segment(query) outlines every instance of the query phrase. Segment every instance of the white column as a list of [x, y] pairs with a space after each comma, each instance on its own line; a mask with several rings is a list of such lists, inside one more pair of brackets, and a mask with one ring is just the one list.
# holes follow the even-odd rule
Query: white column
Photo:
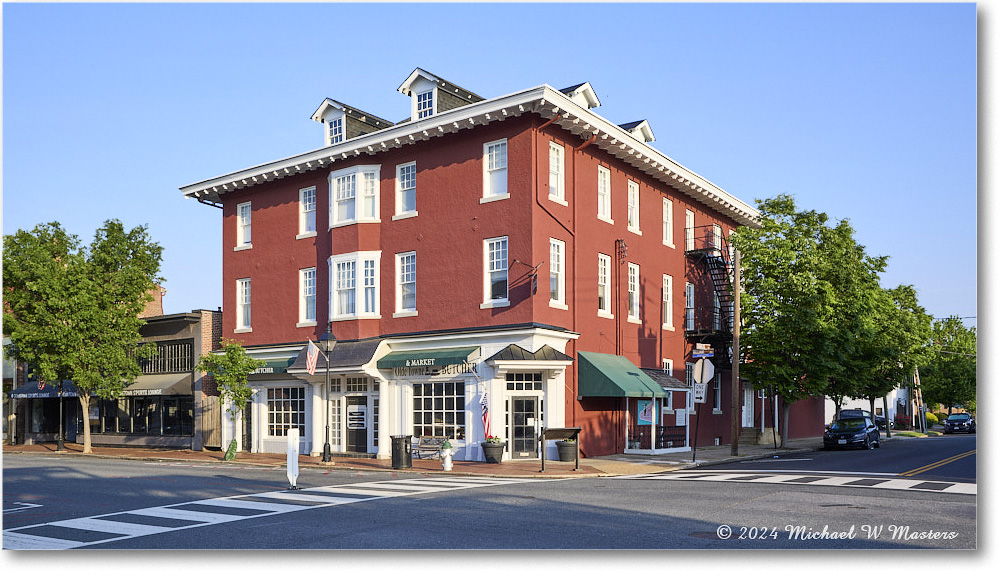
[[390, 421], [393, 417], [387, 413], [392, 412], [396, 406], [391, 401], [392, 392], [390, 390], [388, 381], [382, 378], [378, 379], [379, 387], [379, 420], [378, 441], [379, 445], [377, 453], [377, 459], [391, 459], [391, 442]]
[[318, 383], [308, 385], [311, 391], [311, 409], [312, 413], [310, 433], [312, 442], [309, 455], [313, 457], [317, 457], [321, 455], [325, 441], [325, 430], [326, 412], [324, 408], [327, 404], [325, 397], [325, 381]]

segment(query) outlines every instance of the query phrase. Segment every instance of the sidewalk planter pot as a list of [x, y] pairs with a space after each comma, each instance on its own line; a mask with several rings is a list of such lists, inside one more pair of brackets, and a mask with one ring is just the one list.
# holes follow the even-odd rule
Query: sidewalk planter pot
[[503, 454], [506, 447], [506, 442], [482, 442], [481, 444], [486, 462], [489, 463], [501, 463]]
[[569, 462], [576, 461], [576, 451], [577, 446], [575, 441], [557, 440], [556, 443], [559, 461], [564, 462]]

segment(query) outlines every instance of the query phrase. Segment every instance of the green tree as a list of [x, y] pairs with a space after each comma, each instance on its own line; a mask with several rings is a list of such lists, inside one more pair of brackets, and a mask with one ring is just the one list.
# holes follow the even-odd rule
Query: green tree
[[886, 259], [869, 257], [854, 239], [853, 230], [846, 220], [830, 226], [828, 215], [810, 210], [798, 211], [791, 196], [781, 195], [771, 199], [758, 200], [761, 227], [741, 227], [732, 240], [740, 253], [743, 278], [741, 300], [741, 371], [756, 388], [771, 387], [783, 400], [782, 442], [786, 444], [791, 404], [805, 398], [823, 396], [832, 391], [838, 396], [849, 396], [857, 391], [857, 374], [864, 366], [865, 341], [871, 338], [874, 329], [868, 308], [872, 305], [872, 292]]
[[[137, 359], [155, 354], [155, 345], [142, 345], [139, 329], [146, 322], [138, 317], [151, 298], [149, 291], [157, 285], [162, 248], [150, 238], [144, 226], [127, 231], [119, 220], [109, 220], [97, 231], [89, 249], [82, 248], [76, 236], [68, 234], [57, 222], [38, 225], [31, 232], [20, 230], [4, 237], [3, 270], [4, 292], [4, 331], [12, 340], [12, 356], [33, 366], [40, 380], [55, 382], [70, 380], [75, 384], [83, 416], [89, 416], [91, 398], [115, 399], [142, 373]], [[84, 423], [84, 453], [91, 453], [90, 424]]]
[[925, 365], [920, 368], [920, 379], [925, 401], [929, 404], [939, 403], [948, 407], [950, 413], [952, 407], [957, 404], [964, 404], [977, 398], [976, 350], [977, 346], [976, 327], [967, 328], [958, 317], [952, 316], [945, 319], [935, 321], [932, 328], [931, 343], [928, 349], [930, 357]]
[[[197, 368], [213, 376], [234, 427], [239, 417], [244, 412], [247, 402], [252, 398], [252, 390], [248, 383], [248, 375], [265, 365], [265, 361], [250, 357], [238, 341], [223, 339], [220, 353], [206, 354], [200, 358]], [[225, 459], [230, 460], [235, 457], [237, 444], [235, 436], [227, 448]]]

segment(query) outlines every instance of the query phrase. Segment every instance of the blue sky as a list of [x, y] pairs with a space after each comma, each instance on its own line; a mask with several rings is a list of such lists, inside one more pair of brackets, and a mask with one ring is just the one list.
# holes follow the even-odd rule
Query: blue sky
[[660, 151], [746, 202], [790, 192], [801, 206], [850, 221], [869, 253], [891, 257], [883, 285], [915, 284], [924, 307], [935, 316], [977, 316], [977, 13], [975, 4], [692, 4], [290, 5], [258, 4], [4, 4], [3, 9], [3, 233], [55, 220], [87, 242], [106, 218], [119, 218], [128, 226], [145, 225], [164, 247], [165, 311], [169, 313], [221, 306], [221, 211], [181, 197], [180, 186], [323, 146], [321, 126], [309, 118], [327, 96], [396, 122], [409, 114], [409, 100], [395, 90], [417, 66], [488, 98], [543, 84], [559, 88], [589, 80], [603, 104], [596, 112], [617, 123], [647, 118]]

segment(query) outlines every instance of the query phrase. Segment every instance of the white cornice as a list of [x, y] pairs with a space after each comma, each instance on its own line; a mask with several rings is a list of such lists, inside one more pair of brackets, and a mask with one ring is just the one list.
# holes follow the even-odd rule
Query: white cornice
[[678, 189], [712, 210], [731, 217], [740, 224], [757, 226], [758, 211], [635, 137], [624, 129], [576, 103], [564, 93], [547, 85], [543, 85], [515, 93], [479, 102], [437, 114], [421, 120], [405, 122], [330, 146], [190, 184], [180, 188], [184, 196], [218, 204], [220, 195], [255, 185], [318, 169], [329, 169], [337, 162], [365, 155], [374, 155], [389, 150], [528, 113], [535, 113], [577, 136], [656, 179]]

